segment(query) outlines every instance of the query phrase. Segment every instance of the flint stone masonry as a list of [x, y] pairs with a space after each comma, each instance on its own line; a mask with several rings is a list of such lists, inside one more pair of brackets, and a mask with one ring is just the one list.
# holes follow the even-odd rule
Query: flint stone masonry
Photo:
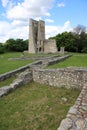
[[63, 119], [61, 123], [59, 128], [56, 130], [87, 130], [87, 83], [85, 84], [84, 85], [81, 92], [76, 101], [74, 105], [74, 106], [71, 107], [65, 119]]
[[38, 82], [42, 84], [46, 84], [52, 86], [62, 87], [71, 88], [76, 88], [81, 90], [85, 82], [86, 84], [87, 80], [87, 69], [77, 68], [67, 68], [63, 69], [44, 69], [46, 70], [42, 69], [33, 69], [33, 80], [36, 82]]
[[10, 86], [5, 86], [1, 88], [0, 89], [0, 97], [4, 96], [5, 95], [6, 95], [14, 90], [19, 87], [20, 87], [25, 84], [32, 82], [33, 78], [32, 80], [32, 74], [29, 70], [25, 70], [27, 71], [22, 72], [18, 77], [17, 79], [13, 81], [14, 82], [9, 85]]

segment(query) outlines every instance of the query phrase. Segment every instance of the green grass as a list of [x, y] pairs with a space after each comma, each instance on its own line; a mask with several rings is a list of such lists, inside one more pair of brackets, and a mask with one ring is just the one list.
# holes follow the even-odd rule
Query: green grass
[[[74, 104], [75, 100], [79, 94], [79, 91], [72, 89], [59, 88], [55, 87], [50, 87], [45, 85], [41, 85], [37, 83], [31, 83], [27, 85], [18, 89], [8, 95], [1, 98], [0, 99], [0, 130], [56, 130], [58, 127], [62, 119], [65, 118], [66, 115], [71, 105], [72, 106]], [[69, 100], [65, 103], [60, 99], [63, 97], [64, 97], [68, 99]]]
[[49, 68], [63, 68], [72, 66], [79, 67], [87, 67], [87, 54], [73, 54], [73, 56], [67, 59], [63, 62], [57, 63], [53, 65], [46, 67]]
[[28, 64], [33, 62], [34, 61], [26, 60], [7, 60], [10, 58], [17, 58], [21, 56], [22, 54], [23, 53], [19, 53], [15, 52], [17, 53], [7, 53], [0, 55], [0, 74], [2, 74], [12, 70], [14, 70], [20, 67]]
[[12, 76], [9, 78], [3, 81], [0, 81], [0, 87], [6, 86], [10, 85], [13, 81], [14, 80], [15, 80], [17, 76], [15, 75], [13, 76]]
[[51, 56], [61, 56], [63, 54], [53, 53], [39, 53], [35, 54], [31, 53], [25, 53], [23, 54], [27, 57], [44, 57], [48, 56], [46, 57]]
[[[23, 54], [20, 52], [12, 52], [10, 53], [0, 54], [0, 74], [2, 74], [12, 70], [14, 70], [20, 67], [28, 64], [34, 62], [34, 60], [9, 60], [9, 58], [21, 58], [19, 57]], [[39, 57], [43, 56], [43, 57], [47, 56], [51, 56], [58, 55], [59, 57], [59, 54], [33, 54], [25, 53], [25, 55], [24, 53], [25, 57], [30, 58], [35, 57]]]

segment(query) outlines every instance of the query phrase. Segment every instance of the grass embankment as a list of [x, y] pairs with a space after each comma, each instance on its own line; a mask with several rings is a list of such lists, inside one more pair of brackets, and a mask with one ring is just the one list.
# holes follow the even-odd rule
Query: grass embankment
[[78, 67], [87, 67], [87, 54], [73, 54], [73, 56], [69, 58], [62, 62], [46, 67], [49, 68], [63, 68], [72, 66], [73, 68], [73, 66]]
[[29, 60], [9, 60], [9, 58], [21, 58], [19, 57], [23, 54], [21, 53], [16, 53], [18, 52], [14, 53], [7, 53], [0, 55], [0, 74], [2, 74], [12, 70], [14, 70], [20, 67], [28, 64], [33, 62], [35, 61]]
[[[0, 98], [0, 130], [56, 130], [60, 123], [63, 118], [65, 118], [66, 115], [70, 107], [71, 106], [73, 105], [79, 93], [79, 91], [78, 90], [61, 88], [51, 87], [45, 85], [41, 85], [37, 83], [31, 83], [27, 85], [18, 89], [11, 93], [7, 96]], [[64, 97], [68, 99], [66, 103], [65, 104], [62, 100], [62, 97]]]

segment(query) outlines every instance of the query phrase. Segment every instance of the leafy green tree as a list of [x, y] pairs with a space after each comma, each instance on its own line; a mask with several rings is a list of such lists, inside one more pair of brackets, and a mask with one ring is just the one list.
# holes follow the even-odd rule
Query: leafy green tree
[[4, 53], [5, 51], [4, 45], [1, 43], [0, 44], [0, 54]]
[[27, 39], [28, 40], [24, 40], [24, 50], [28, 50], [28, 48], [29, 40]]
[[6, 50], [9, 51], [15, 51], [16, 43], [15, 45], [15, 40], [13, 39], [8, 39], [5, 43], [4, 45]]
[[21, 52], [28, 49], [28, 40], [25, 40], [25, 41], [22, 39], [15, 39], [17, 40], [12, 39], [8, 39], [5, 43], [4, 45], [7, 51], [14, 51]]
[[56, 39], [56, 43], [58, 48], [63, 47], [61, 46], [65, 47], [65, 50], [71, 52], [76, 52], [77, 50], [77, 48], [75, 40], [76, 40], [74, 34], [71, 32], [64, 32], [61, 34], [59, 34], [54, 37], [49, 38], [52, 39]]
[[57, 47], [59, 48], [63, 46], [64, 46], [66, 51], [73, 52], [87, 52], [87, 33], [86, 32], [87, 28], [86, 27], [82, 25], [79, 25], [73, 29], [73, 32], [64, 32], [53, 37], [49, 38], [50, 39], [55, 39], [56, 41]]

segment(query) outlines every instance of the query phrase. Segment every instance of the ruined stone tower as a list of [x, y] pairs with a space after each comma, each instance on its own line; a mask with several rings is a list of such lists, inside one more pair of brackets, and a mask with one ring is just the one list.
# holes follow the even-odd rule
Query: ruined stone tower
[[30, 19], [29, 24], [29, 50], [28, 48], [30, 54], [31, 53], [53, 53], [57, 52], [57, 49], [55, 40], [45, 40], [45, 22], [41, 20], [37, 21], [32, 19]]

